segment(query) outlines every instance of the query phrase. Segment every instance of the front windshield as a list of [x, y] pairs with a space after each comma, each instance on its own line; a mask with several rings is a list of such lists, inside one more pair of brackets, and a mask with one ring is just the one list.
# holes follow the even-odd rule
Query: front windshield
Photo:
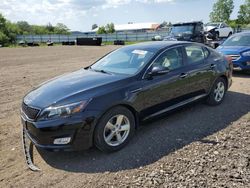
[[171, 33], [176, 34], [184, 33], [188, 34], [192, 34], [193, 32], [194, 26], [192, 25], [183, 25], [179, 26], [176, 26], [172, 27], [171, 32]]
[[125, 47], [126, 48], [121, 48], [111, 53], [99, 60], [89, 68], [95, 71], [98, 71], [122, 74], [127, 74], [132, 75], [136, 73], [142, 69], [148, 62], [152, 57], [154, 54], [154, 52], [152, 52], [144, 50], [127, 48]]
[[250, 35], [242, 35], [240, 36], [235, 36], [228, 39], [223, 43], [223, 46], [250, 46]]

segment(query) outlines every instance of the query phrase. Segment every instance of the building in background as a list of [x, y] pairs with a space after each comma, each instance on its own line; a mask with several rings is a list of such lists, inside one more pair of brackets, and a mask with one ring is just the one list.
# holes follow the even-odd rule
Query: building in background
[[[152, 22], [146, 23], [138, 23], [128, 22], [130, 23], [126, 24], [115, 25], [115, 31], [118, 33], [128, 33], [143, 32], [147, 32], [156, 31], [160, 25], [160, 24]], [[90, 32], [97, 32], [98, 28], [95, 29]]]

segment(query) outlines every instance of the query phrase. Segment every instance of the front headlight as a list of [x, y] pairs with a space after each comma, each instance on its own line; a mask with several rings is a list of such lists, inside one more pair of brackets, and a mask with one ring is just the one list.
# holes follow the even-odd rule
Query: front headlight
[[89, 101], [85, 100], [87, 101], [82, 101], [65, 105], [59, 106], [51, 106], [47, 108], [44, 109], [41, 113], [38, 118], [38, 120], [46, 120], [61, 117], [68, 117], [76, 113], [82, 112], [85, 108], [87, 105]]
[[245, 56], [250, 56], [250, 49], [249, 51], [243, 52], [242, 55]]

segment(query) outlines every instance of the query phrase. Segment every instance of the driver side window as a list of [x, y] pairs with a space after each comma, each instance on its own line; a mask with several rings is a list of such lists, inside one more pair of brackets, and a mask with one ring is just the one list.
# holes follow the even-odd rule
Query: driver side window
[[166, 51], [159, 56], [154, 63], [154, 65], [162, 66], [169, 69], [169, 70], [173, 70], [181, 67], [182, 65], [183, 59], [182, 52], [182, 48], [178, 47], [179, 48], [174, 48]]

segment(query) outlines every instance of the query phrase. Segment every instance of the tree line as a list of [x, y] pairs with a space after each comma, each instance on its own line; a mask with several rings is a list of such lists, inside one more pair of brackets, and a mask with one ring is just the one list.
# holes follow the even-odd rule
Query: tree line
[[99, 28], [97, 24], [93, 24], [92, 26], [92, 30], [96, 29], [97, 27], [97, 29], [96, 33], [99, 34], [103, 34], [114, 33], [115, 31], [115, 27], [113, 23], [109, 23], [104, 26], [99, 26]]
[[245, 0], [244, 4], [240, 5], [240, 8], [238, 12], [237, 19], [232, 20], [230, 17], [232, 13], [234, 8], [234, 4], [233, 0], [217, 0], [217, 1], [213, 6], [213, 10], [210, 14], [210, 21], [213, 22], [225, 22], [234, 28], [239, 27], [249, 27], [250, 21], [250, 0]]
[[17, 35], [34, 34], [40, 35], [41, 34], [69, 34], [69, 28], [65, 25], [61, 23], [58, 23], [54, 26], [50, 23], [44, 26], [40, 25], [30, 25], [28, 22], [24, 21], [19, 21], [15, 23], [11, 22], [8, 20], [0, 13], [0, 45], [6, 46], [10, 44], [16, 43], [16, 37]]

